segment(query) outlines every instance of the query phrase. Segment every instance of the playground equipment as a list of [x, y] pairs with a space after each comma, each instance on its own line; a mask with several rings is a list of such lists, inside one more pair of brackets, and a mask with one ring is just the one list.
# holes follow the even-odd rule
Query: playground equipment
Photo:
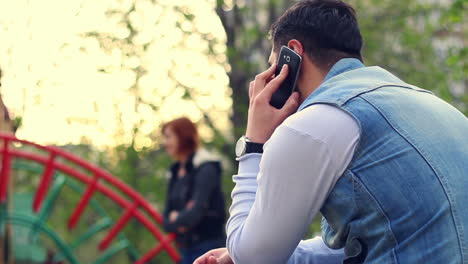
[[[0, 227], [2, 231], [7, 224], [14, 225], [14, 233], [16, 237], [22, 237], [18, 230], [22, 230], [24, 239], [30, 242], [29, 252], [38, 251], [36, 255], [47, 254], [46, 249], [40, 245], [34, 246], [34, 242], [40, 234], [46, 236], [55, 243], [55, 248], [59, 250], [51, 263], [61, 263], [62, 259], [68, 263], [80, 263], [73, 251], [94, 237], [102, 238], [96, 234], [107, 231], [98, 246], [101, 255], [93, 261], [95, 264], [106, 263], [112, 256], [124, 250], [129, 257], [137, 264], [147, 263], [157, 255], [165, 250], [173, 262], [177, 262], [180, 258], [178, 253], [172, 243], [175, 238], [174, 234], [163, 235], [158, 226], [162, 224], [162, 216], [137, 192], [109, 173], [57, 147], [43, 146], [16, 138], [10, 134], [0, 133], [0, 140], [4, 143], [0, 151], [1, 159], [0, 182]], [[52, 209], [61, 192], [66, 187], [81, 196], [72, 213], [68, 218], [67, 226], [70, 233], [77, 226], [85, 211], [93, 210], [99, 219], [68, 244], [55, 233], [52, 226], [48, 226], [46, 222], [51, 216]], [[122, 231], [133, 218], [150, 233], [158, 243], [141, 256], [130, 242]], [[22, 169], [34, 173], [39, 176], [38, 187], [33, 195], [9, 193], [9, 180], [11, 180], [11, 171], [15, 169]], [[98, 193], [114, 203], [121, 208], [121, 215], [115, 220], [104, 210], [94, 198]], [[15, 210], [9, 210], [7, 203], [8, 198], [15, 201], [12, 206]], [[43, 165], [43, 168], [27, 165], [33, 163]], [[29, 204], [28, 210], [23, 209]], [[21, 150], [16, 146], [22, 146]]]

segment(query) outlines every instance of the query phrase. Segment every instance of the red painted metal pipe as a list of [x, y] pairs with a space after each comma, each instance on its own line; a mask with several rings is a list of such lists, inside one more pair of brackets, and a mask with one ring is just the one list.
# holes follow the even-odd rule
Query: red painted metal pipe
[[[137, 192], [117, 178], [96, 166], [93, 165], [84, 160], [73, 155], [59, 148], [48, 146], [44, 146], [31, 142], [15, 138], [12, 134], [0, 133], [0, 137], [23, 144], [33, 146], [39, 149], [50, 152], [51, 151], [55, 152], [57, 155], [88, 170], [94, 174], [98, 174], [112, 185], [113, 185], [134, 200], [140, 201], [140, 205], [160, 224], [162, 224], [163, 220], [162, 216]], [[37, 157], [38, 155], [32, 155]]]
[[[162, 251], [166, 245], [168, 245], [175, 239], [175, 235], [173, 234], [169, 234], [164, 240], [160, 241], [160, 244], [159, 244], [148, 252], [147, 253], [147, 254], [143, 256], [134, 263], [136, 264], [143, 264], [147, 262]], [[180, 261], [180, 257], [176, 258], [178, 259], [174, 259], [174, 261], [178, 262]]]
[[2, 166], [0, 176], [0, 203], [5, 203], [7, 199], [8, 195], [9, 174], [11, 165], [11, 155], [9, 151], [9, 139], [5, 138], [3, 141], [4, 143], [2, 151], [3, 158], [2, 161]]
[[[122, 207], [127, 208], [131, 206], [131, 202], [130, 202], [122, 197], [116, 192], [108, 188], [104, 185], [98, 182], [96, 188], [102, 193], [109, 198], [114, 201]], [[56, 169], [77, 179], [82, 182], [86, 184], [92, 184], [92, 179], [88, 176], [81, 172], [61, 163], [56, 163]], [[136, 218], [154, 235], [156, 239], [160, 241], [164, 239], [163, 235], [155, 225], [142, 213], [137, 211], [135, 215]], [[26, 159], [35, 161], [39, 163], [45, 164], [47, 163], [47, 159], [32, 153], [30, 153], [18, 150], [12, 150], [12, 154], [15, 156]], [[170, 245], [165, 245], [165, 248], [171, 258], [175, 261], [179, 260], [179, 255], [177, 251]]]
[[107, 249], [110, 244], [115, 237], [124, 227], [134, 214], [134, 213], [138, 206], [139, 205], [135, 202], [132, 206], [128, 208], [117, 222], [111, 229], [109, 232], [99, 245], [99, 250], [103, 250]]
[[52, 182], [54, 170], [55, 170], [54, 165], [54, 160], [56, 156], [55, 152], [50, 152], [49, 158], [47, 163], [38, 188], [33, 202], [33, 208], [34, 212], [38, 212], [43, 202]]
[[91, 184], [89, 184], [87, 188], [77, 206], [71, 216], [68, 223], [68, 228], [70, 229], [74, 228], [79, 219], [90, 200], [96, 189], [96, 188], [99, 178], [96, 174]]
[[[87, 170], [95, 176], [93, 178], [82, 172], [63, 163], [58, 162], [49, 155], [49, 158], [36, 154], [14, 149], [10, 150], [5, 145], [1, 153], [3, 157], [2, 164], [2, 170], [0, 174], [0, 196], [5, 186], [4, 176], [8, 176], [10, 162], [12, 157], [22, 158], [35, 161], [46, 166], [41, 183], [48, 174], [50, 174], [49, 179], [52, 179], [53, 171], [58, 170], [88, 185], [87, 192], [90, 199], [95, 190], [100, 192], [118, 204], [123, 208], [127, 208], [124, 214], [118, 222], [119, 228], [114, 226], [109, 233], [106, 238], [110, 243], [115, 235], [121, 230], [132, 216], [134, 217], [146, 227], [160, 243], [154, 248], [143, 256], [139, 261], [147, 261], [164, 249], [174, 261], [178, 261], [180, 258], [178, 253], [170, 243], [174, 239], [175, 235], [170, 233], [166, 238], [153, 221], [162, 224], [163, 218], [141, 195], [124, 183], [112, 175], [101, 169], [73, 155], [55, 147], [46, 147], [27, 141], [16, 139], [13, 135], [0, 133], [0, 137], [6, 142], [9, 141], [32, 146], [50, 153], [55, 153], [56, 156], [75, 164]], [[82, 198], [78, 205], [83, 204], [82, 209], [76, 209], [75, 212], [84, 210], [89, 202]], [[122, 194], [126, 196], [125, 198], [119, 193], [111, 189], [117, 188]], [[72, 214], [80, 216], [82, 212]], [[143, 212], [143, 211], [151, 217], [149, 219]], [[47, 173], [50, 164], [51, 171]], [[46, 187], [51, 184], [43, 183]], [[47, 187], [44, 195], [46, 195], [48, 189]], [[4, 168], [8, 169], [5, 173]], [[100, 181], [96, 181], [98, 177]], [[104, 244], [105, 240], [100, 244]]]

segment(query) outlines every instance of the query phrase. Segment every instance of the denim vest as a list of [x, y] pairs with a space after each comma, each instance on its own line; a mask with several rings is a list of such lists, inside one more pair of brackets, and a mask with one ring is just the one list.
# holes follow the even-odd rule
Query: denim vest
[[299, 111], [313, 104], [329, 104], [340, 108], [354, 117], [360, 127], [360, 139], [351, 162], [330, 193], [321, 210], [324, 217], [322, 224], [322, 233], [325, 243], [332, 248], [345, 248], [346, 258], [344, 263], [468, 263], [468, 119], [453, 107], [429, 92], [405, 83], [381, 67], [366, 67], [357, 59], [343, 59], [334, 65], [322, 84], [300, 106]]

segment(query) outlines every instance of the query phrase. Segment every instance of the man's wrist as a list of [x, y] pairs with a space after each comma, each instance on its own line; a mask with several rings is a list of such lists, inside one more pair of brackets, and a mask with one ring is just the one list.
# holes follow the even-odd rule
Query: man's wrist
[[253, 131], [249, 129], [247, 129], [245, 136], [252, 142], [262, 144], [264, 144], [267, 140], [268, 142], [269, 136], [261, 135], [266, 133], [258, 133], [258, 131]]
[[236, 151], [235, 149], [236, 154], [236, 157], [239, 158], [247, 154], [252, 153], [263, 153], [263, 148], [264, 144], [260, 143], [254, 142], [248, 137], [247, 136], [243, 136], [237, 141], [236, 146]]
[[249, 134], [246, 133], [246, 137], [249, 138], [250, 141], [254, 143], [263, 144], [269, 139], [266, 139], [262, 137], [257, 136]]

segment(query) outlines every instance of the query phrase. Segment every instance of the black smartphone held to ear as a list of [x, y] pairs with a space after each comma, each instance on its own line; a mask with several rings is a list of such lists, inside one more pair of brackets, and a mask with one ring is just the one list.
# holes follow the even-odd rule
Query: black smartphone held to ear
[[296, 87], [296, 82], [299, 75], [302, 60], [301, 56], [291, 49], [286, 46], [282, 46], [278, 58], [278, 60], [275, 72], [275, 76], [279, 75], [284, 64], [288, 65], [289, 70], [288, 74], [286, 78], [275, 93], [273, 95], [270, 101], [271, 105], [278, 109], [282, 108], [290, 96], [294, 91]]

